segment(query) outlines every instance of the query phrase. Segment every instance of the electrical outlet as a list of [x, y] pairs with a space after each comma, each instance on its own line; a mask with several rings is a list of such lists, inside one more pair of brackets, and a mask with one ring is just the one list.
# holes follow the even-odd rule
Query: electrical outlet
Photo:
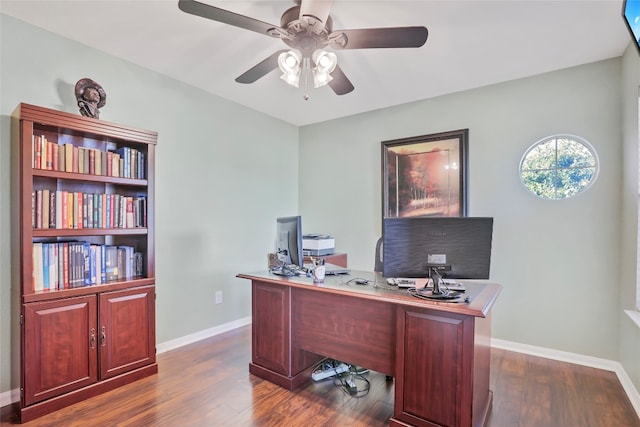
[[223, 301], [223, 295], [222, 291], [216, 291], [215, 294], [215, 304], [221, 304]]

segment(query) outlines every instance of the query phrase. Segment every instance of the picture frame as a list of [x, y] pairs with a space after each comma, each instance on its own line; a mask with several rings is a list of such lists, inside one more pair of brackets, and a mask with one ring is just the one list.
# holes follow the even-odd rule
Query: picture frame
[[387, 141], [382, 141], [382, 203], [383, 217], [449, 216], [458, 217], [467, 216], [467, 174], [468, 152], [468, 129], [457, 130]]

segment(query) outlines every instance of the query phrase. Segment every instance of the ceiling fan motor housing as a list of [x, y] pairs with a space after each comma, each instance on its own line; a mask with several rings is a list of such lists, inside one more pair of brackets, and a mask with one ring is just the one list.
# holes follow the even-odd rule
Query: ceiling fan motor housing
[[315, 50], [325, 48], [329, 43], [328, 37], [332, 30], [332, 18], [328, 15], [326, 24], [322, 22], [315, 17], [310, 15], [300, 17], [300, 6], [294, 6], [283, 13], [281, 20], [281, 27], [287, 30], [291, 37], [281, 39], [288, 45], [301, 51], [303, 57], [310, 57]]

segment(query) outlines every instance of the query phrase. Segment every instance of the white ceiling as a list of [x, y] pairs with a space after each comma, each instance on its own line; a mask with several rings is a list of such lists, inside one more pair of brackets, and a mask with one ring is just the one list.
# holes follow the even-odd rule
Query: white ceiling
[[[235, 83], [235, 78], [277, 50], [287, 47], [280, 40], [185, 13], [179, 10], [177, 0], [73, 0], [24, 1], [0, 0], [0, 12], [122, 58], [298, 126], [350, 115], [614, 57], [621, 56], [630, 39], [621, 16], [622, 0], [455, 0], [373, 1], [335, 0], [331, 11], [335, 29], [349, 29], [425, 25], [429, 31], [428, 41], [422, 48], [345, 50], [336, 51], [340, 66], [356, 88], [353, 92], [339, 97], [327, 86], [317, 89], [297, 89], [283, 82], [276, 70], [250, 85]], [[277, 25], [283, 12], [294, 4], [292, 0], [270, 1], [200, 1]], [[307, 102], [302, 98], [306, 92], [311, 97]]]

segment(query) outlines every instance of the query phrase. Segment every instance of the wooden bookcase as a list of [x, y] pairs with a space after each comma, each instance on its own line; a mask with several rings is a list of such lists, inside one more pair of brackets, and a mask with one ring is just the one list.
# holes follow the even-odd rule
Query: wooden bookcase
[[14, 285], [15, 303], [20, 309], [20, 355], [14, 366], [20, 377], [20, 395], [19, 414], [22, 423], [157, 372], [155, 336], [154, 191], [154, 165], [157, 133], [22, 103], [17, 108], [12, 129], [14, 148], [20, 151], [15, 157], [18, 185], [13, 185], [18, 209], [12, 214], [18, 242], [14, 242], [14, 255], [20, 270]]

